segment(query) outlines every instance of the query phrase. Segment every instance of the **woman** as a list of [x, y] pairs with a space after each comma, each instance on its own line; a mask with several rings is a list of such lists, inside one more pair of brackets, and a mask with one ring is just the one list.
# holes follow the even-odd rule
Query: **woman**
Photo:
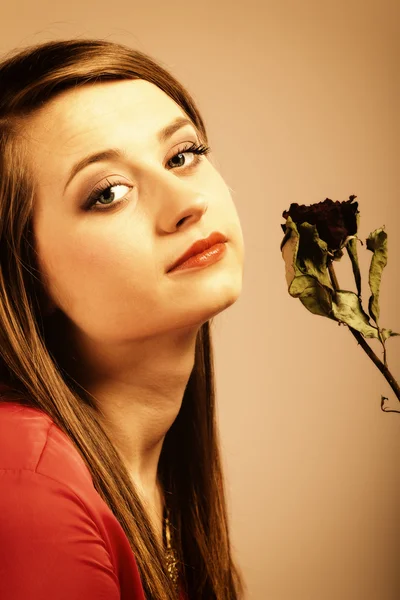
[[[238, 215], [225, 182], [208, 158], [206, 128], [191, 96], [171, 74], [145, 54], [111, 42], [79, 39], [46, 43], [17, 52], [0, 63], [0, 310], [2, 395], [0, 402], [0, 593], [2, 599], [112, 600], [173, 599], [235, 600], [243, 597], [243, 581], [232, 559], [215, 410], [212, 348], [210, 330], [213, 317], [236, 301], [242, 286], [244, 247]], [[192, 255], [213, 247], [179, 269], [172, 269], [195, 241], [207, 239], [191, 251]]]

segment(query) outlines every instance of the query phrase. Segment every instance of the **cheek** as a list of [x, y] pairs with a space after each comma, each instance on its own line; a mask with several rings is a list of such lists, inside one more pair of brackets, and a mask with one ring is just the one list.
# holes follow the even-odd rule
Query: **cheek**
[[146, 261], [143, 251], [132, 244], [133, 232], [128, 240], [121, 234], [100, 235], [98, 233], [77, 235], [73, 238], [69, 237], [57, 242], [57, 252], [60, 263], [64, 265], [66, 272], [77, 278], [84, 278], [90, 281], [92, 285], [107, 283], [111, 286], [113, 281], [139, 276], [141, 271], [140, 266]]
[[88, 294], [101, 294], [106, 297], [113, 295], [113, 286], [123, 292], [122, 287], [135, 284], [139, 292], [141, 282], [146, 281], [145, 273], [149, 271], [149, 260], [150, 252], [134, 242], [136, 235], [131, 230], [129, 235], [124, 234], [120, 227], [118, 233], [107, 228], [102, 230], [86, 227], [74, 232], [72, 225], [66, 218], [63, 227], [53, 222], [51, 226], [45, 223], [37, 229], [37, 245], [41, 271], [47, 275], [47, 284], [50, 294], [56, 299], [62, 299], [61, 304], [67, 299], [79, 301], [79, 298], [87, 298]]

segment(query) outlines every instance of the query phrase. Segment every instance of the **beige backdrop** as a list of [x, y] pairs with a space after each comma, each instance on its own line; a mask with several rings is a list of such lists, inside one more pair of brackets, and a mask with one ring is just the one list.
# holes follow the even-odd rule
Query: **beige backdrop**
[[[343, 200], [356, 193], [361, 213], [360, 235], [363, 242], [371, 231], [385, 224], [388, 235], [389, 261], [384, 273], [381, 294], [381, 325], [400, 332], [399, 300], [400, 296], [400, 243], [398, 233], [400, 212], [399, 127], [399, 4], [393, 0], [280, 1], [244, 2], [205, 0], [198, 2], [132, 1], [56, 3], [52, 0], [16, 0], [1, 9], [1, 54], [21, 45], [74, 36], [105, 37], [131, 45], [163, 62], [186, 85], [198, 103], [208, 128], [213, 159], [232, 190], [242, 223], [246, 247], [244, 289], [237, 303], [216, 319], [214, 331], [220, 425], [228, 485], [234, 549], [247, 581], [249, 600], [394, 600], [400, 598], [399, 531], [400, 414], [380, 411], [380, 394], [388, 396], [393, 407], [397, 402], [386, 381], [347, 330], [324, 318], [313, 315], [288, 295], [280, 250], [282, 214], [291, 202], [312, 203], [326, 199]], [[387, 341], [389, 366], [400, 380], [400, 337]], [[346, 256], [336, 267], [341, 288], [356, 290]], [[370, 252], [359, 245], [365, 304], [369, 296], [367, 280]], [[379, 343], [372, 346], [381, 355]]]

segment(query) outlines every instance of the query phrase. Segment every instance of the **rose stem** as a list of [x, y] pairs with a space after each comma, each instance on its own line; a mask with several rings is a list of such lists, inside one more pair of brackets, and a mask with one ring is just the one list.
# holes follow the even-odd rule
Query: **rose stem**
[[[367, 354], [384, 376], [400, 402], [400, 387], [385, 364], [379, 359], [365, 340], [361, 333], [348, 325], [350, 331]], [[340, 290], [339, 286], [332, 262], [333, 261], [328, 261], [328, 268], [334, 290]]]

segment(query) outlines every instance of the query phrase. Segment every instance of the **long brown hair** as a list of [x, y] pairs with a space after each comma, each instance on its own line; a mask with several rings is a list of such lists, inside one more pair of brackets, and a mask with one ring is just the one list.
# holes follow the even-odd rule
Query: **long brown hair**
[[[43, 410], [69, 436], [89, 469], [96, 489], [120, 523], [128, 539], [138, 565], [147, 600], [170, 600], [175, 598], [174, 588], [167, 574], [162, 553], [146, 512], [118, 452], [101, 424], [96, 404], [68, 371], [60, 329], [63, 325], [63, 314], [48, 316], [46, 312], [46, 291], [38, 266], [32, 222], [35, 193], [35, 180], [29, 166], [24, 138], [24, 120], [62, 91], [78, 86], [110, 80], [143, 79], [153, 83], [171, 97], [191, 119], [203, 143], [207, 144], [205, 125], [191, 96], [167, 70], [146, 54], [113, 42], [96, 39], [71, 39], [40, 44], [23, 49], [5, 58], [0, 66], [0, 379], [9, 391], [1, 401], [14, 401]], [[165, 438], [159, 462], [159, 477], [167, 494], [175, 546], [181, 562], [188, 597], [194, 600], [237, 600], [243, 597], [244, 582], [231, 556], [227, 509], [216, 419], [213, 357], [210, 328], [213, 319], [200, 326], [196, 341], [194, 366], [186, 387], [180, 412]]]

